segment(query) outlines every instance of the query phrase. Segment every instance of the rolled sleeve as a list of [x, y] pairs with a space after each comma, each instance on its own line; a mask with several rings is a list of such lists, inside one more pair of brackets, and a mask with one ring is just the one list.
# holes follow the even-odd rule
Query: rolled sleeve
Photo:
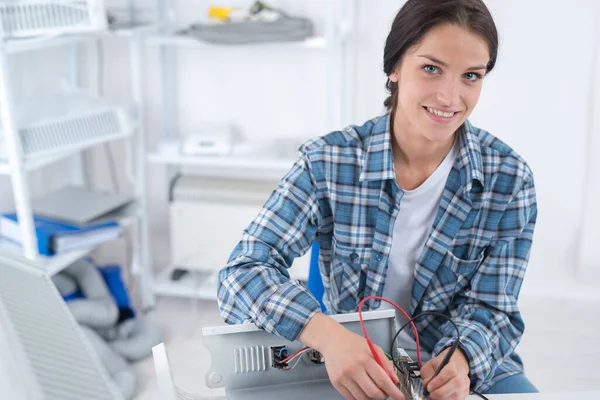
[[258, 215], [243, 233], [241, 240], [233, 251], [226, 266], [220, 271], [217, 290], [220, 311], [226, 323], [254, 322], [259, 328], [290, 340], [295, 340], [311, 317], [320, 310], [320, 304], [302, 283], [290, 279], [287, 269], [292, 265], [294, 259], [306, 253], [314, 240], [319, 221], [315, 181], [310, 173], [308, 158], [304, 152], [269, 198]]

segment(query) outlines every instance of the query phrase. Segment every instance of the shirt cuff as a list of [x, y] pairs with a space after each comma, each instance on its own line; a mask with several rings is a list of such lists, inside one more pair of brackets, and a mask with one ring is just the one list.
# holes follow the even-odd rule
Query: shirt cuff
[[260, 312], [256, 321], [257, 325], [267, 331], [273, 333], [290, 341], [295, 341], [311, 318], [321, 310], [320, 304], [312, 294], [304, 287], [296, 283], [290, 281], [278, 288], [276, 292], [269, 295], [264, 301]]
[[[495, 356], [491, 350], [491, 345], [488, 339], [483, 335], [472, 325], [465, 329], [465, 325], [457, 324], [461, 333], [459, 348], [463, 350], [468, 360], [470, 369], [469, 374], [472, 390], [478, 390], [490, 376], [495, 362]], [[445, 336], [437, 343], [434, 349], [434, 355], [436, 356], [456, 341], [456, 331], [452, 329], [453, 334]]]

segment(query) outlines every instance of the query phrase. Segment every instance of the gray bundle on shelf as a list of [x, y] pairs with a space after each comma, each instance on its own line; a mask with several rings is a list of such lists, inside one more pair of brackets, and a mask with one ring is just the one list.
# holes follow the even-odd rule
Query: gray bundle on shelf
[[226, 45], [277, 42], [301, 41], [313, 35], [313, 24], [309, 19], [301, 18], [281, 18], [275, 21], [241, 22], [214, 25], [208, 24], [193, 24], [187, 29], [180, 32], [206, 42]]
[[277, 42], [302, 41], [313, 35], [314, 30], [312, 21], [306, 18], [291, 16], [283, 11], [269, 6], [257, 0], [247, 11], [243, 19], [220, 24], [205, 24], [201, 23], [193, 24], [188, 28], [177, 33], [188, 35], [209, 43], [226, 45]]

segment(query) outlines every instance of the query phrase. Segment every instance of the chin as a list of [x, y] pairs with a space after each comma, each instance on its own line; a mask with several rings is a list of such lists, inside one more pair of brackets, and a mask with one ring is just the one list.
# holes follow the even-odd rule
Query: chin
[[425, 132], [425, 137], [430, 141], [438, 143], [442, 143], [446, 142], [451, 139], [453, 135], [460, 126], [460, 125], [454, 127], [432, 127], [430, 126], [424, 127], [423, 132]]

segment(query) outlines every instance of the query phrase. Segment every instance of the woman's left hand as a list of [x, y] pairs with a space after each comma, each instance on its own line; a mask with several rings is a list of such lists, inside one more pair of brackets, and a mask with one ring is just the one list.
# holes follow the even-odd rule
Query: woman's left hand
[[421, 378], [424, 386], [430, 394], [428, 398], [434, 400], [465, 400], [468, 396], [470, 391], [469, 366], [468, 360], [460, 348], [457, 348], [448, 363], [432, 381], [431, 379], [450, 348], [447, 348], [436, 357], [427, 362], [421, 369]]

